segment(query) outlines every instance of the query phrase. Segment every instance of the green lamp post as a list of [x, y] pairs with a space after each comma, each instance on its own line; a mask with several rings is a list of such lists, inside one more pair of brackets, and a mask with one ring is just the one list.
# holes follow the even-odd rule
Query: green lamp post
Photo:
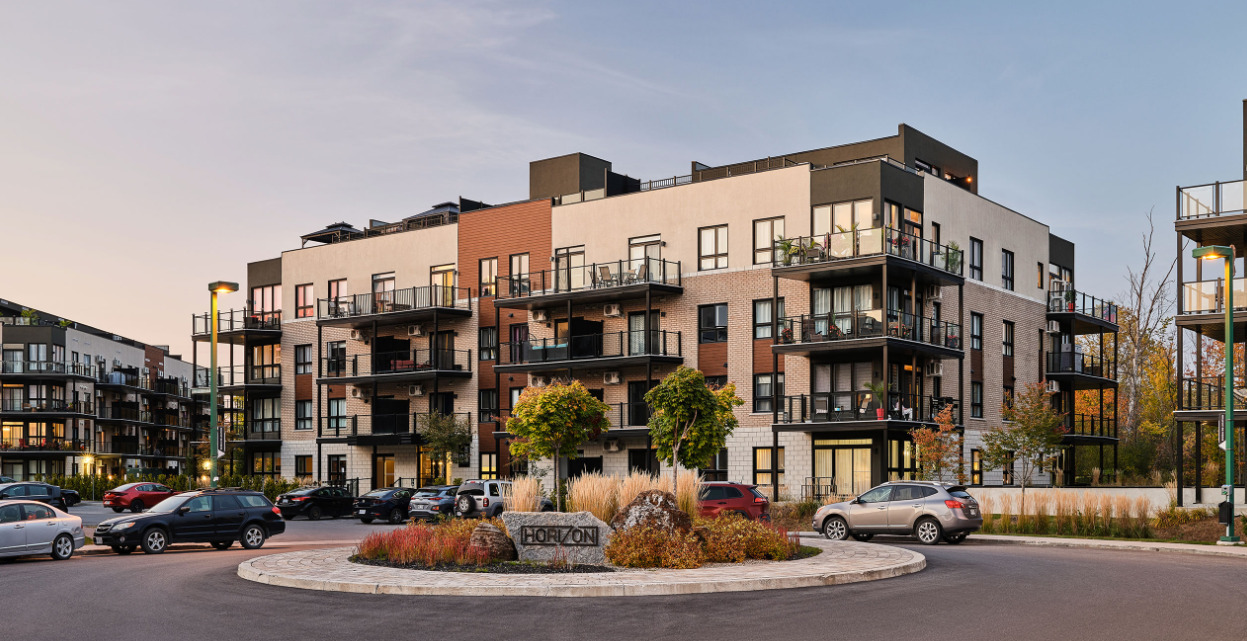
[[239, 288], [238, 283], [223, 281], [216, 281], [208, 285], [211, 295], [210, 318], [211, 328], [209, 386], [210, 391], [209, 404], [210, 422], [209, 447], [209, 479], [210, 487], [215, 488], [218, 482], [218, 413], [217, 404], [218, 390], [217, 367], [218, 329], [219, 316], [218, 311], [218, 294], [236, 292]]
[[1226, 500], [1231, 504], [1231, 514], [1226, 525], [1226, 534], [1220, 539], [1220, 543], [1235, 544], [1241, 540], [1235, 534], [1233, 521], [1234, 487], [1234, 371], [1233, 363], [1234, 337], [1234, 313], [1233, 286], [1235, 251], [1233, 246], [1207, 246], [1194, 249], [1191, 254], [1195, 259], [1210, 260], [1224, 259], [1225, 263], [1225, 292], [1224, 296], [1225, 316], [1224, 396], [1225, 400], [1225, 455], [1227, 496]]

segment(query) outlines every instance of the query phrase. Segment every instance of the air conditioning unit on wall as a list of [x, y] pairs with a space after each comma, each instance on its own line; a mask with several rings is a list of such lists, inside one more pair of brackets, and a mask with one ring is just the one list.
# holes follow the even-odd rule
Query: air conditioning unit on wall
[[354, 329], [350, 330], [350, 340], [361, 341], [365, 340], [365, 336], [362, 330]]
[[424, 396], [424, 391], [423, 386], [419, 384], [410, 384], [408, 390], [408, 395], [413, 397]]
[[932, 377], [939, 377], [943, 376], [943, 361], [937, 361], [931, 361], [926, 364], [926, 375]]
[[1060, 393], [1060, 388], [1058, 381], [1049, 380], [1046, 384], [1046, 391], [1050, 393]]
[[364, 390], [359, 387], [350, 387], [350, 394], [351, 398], [356, 399], [364, 399], [365, 397]]
[[942, 288], [937, 285], [931, 285], [926, 288], [925, 298], [930, 301], [936, 301], [941, 299]]
[[536, 387], [545, 387], [548, 383], [548, 379], [544, 376], [531, 376], [531, 386]]
[[1061, 332], [1060, 324], [1057, 320], [1048, 321], [1047, 328], [1047, 332], [1050, 334], [1060, 334]]
[[419, 325], [412, 325], [408, 327], [408, 336], [415, 337], [423, 337], [425, 334], [423, 327]]
[[546, 322], [548, 319], [548, 314], [546, 310], [534, 310], [532, 314], [532, 319], [536, 322]]
[[605, 385], [619, 385], [621, 382], [620, 372], [616, 371], [605, 371], [603, 377], [603, 381]]
[[604, 443], [604, 451], [610, 453], [616, 453], [622, 451], [622, 443], [617, 439], [607, 439]]
[[613, 318], [617, 318], [622, 316], [621, 305], [614, 303], [609, 303], [604, 305], [603, 312], [604, 317]]

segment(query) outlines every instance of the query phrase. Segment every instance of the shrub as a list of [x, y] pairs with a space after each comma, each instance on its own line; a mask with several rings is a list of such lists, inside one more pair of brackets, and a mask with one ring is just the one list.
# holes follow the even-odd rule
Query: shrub
[[799, 552], [799, 543], [783, 529], [773, 527], [763, 522], [748, 520], [736, 513], [725, 513], [716, 518], [699, 522], [704, 540], [704, 550], [707, 562], [741, 562], [746, 559], [787, 560]]
[[603, 522], [610, 523], [617, 509], [617, 503], [619, 480], [616, 476], [606, 477], [599, 473], [582, 474], [582, 475], [570, 481], [568, 492], [570, 507], [571, 511], [586, 511], [591, 513]]
[[430, 566], [451, 564], [479, 566], [491, 561], [486, 551], [470, 544], [471, 533], [479, 521], [472, 519], [459, 519], [436, 526], [414, 523], [402, 528], [369, 534], [357, 546], [356, 554], [358, 558], [404, 565], [419, 564]]
[[606, 557], [615, 565], [634, 568], [661, 568], [688, 569], [700, 567], [703, 562], [703, 552], [702, 547], [696, 536], [691, 533], [672, 532], [648, 526], [638, 526], [615, 532], [605, 550]]
[[539, 510], [539, 499], [542, 493], [540, 481], [534, 477], [522, 476], [514, 479], [508, 488], [504, 488], [504, 506], [507, 511], [524, 512], [534, 512]]

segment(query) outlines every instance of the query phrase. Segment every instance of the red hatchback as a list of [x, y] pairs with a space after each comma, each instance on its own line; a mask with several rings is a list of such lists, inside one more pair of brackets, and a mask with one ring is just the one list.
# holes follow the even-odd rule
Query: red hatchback
[[103, 505], [119, 513], [126, 509], [136, 513], [153, 506], [167, 498], [178, 493], [168, 487], [157, 483], [148, 483], [142, 482], [126, 484], [105, 492], [103, 498]]
[[704, 518], [714, 518], [724, 513], [735, 512], [751, 520], [769, 520], [769, 499], [753, 485], [723, 482], [709, 482], [704, 484], [699, 494], [698, 505], [699, 515]]

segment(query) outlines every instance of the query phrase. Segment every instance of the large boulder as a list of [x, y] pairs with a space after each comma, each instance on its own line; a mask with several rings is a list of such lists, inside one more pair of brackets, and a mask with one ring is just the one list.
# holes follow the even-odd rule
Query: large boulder
[[498, 528], [491, 524], [482, 522], [475, 527], [470, 537], [470, 545], [484, 550], [488, 553], [491, 560], [511, 561], [517, 558], [516, 548], [511, 539]]
[[564, 513], [550, 512], [520, 512], [504, 511], [500, 517], [511, 536], [520, 560], [525, 561], [600, 565], [606, 562], [604, 550], [613, 532], [609, 526], [589, 512]]
[[621, 508], [612, 519], [611, 526], [617, 530], [644, 525], [668, 531], [689, 532], [692, 526], [692, 522], [690, 516], [678, 508], [677, 500], [674, 494], [658, 490], [648, 490], [637, 495], [628, 505]]

